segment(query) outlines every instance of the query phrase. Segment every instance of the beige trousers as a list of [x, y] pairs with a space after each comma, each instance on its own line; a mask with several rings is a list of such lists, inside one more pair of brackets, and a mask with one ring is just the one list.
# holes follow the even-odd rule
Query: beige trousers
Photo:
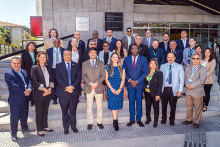
[[201, 119], [202, 113], [203, 98], [201, 97], [197, 97], [197, 98], [190, 96], [186, 96], [187, 112], [187, 113], [186, 117], [187, 121], [192, 121], [193, 117], [193, 106], [195, 107], [195, 111], [194, 122], [195, 123], [199, 124]]
[[96, 94], [94, 89], [93, 88], [90, 94], [86, 94], [87, 102], [87, 118], [88, 124], [93, 124], [93, 101], [94, 97], [95, 97], [97, 109], [97, 123], [100, 124], [102, 123], [102, 107], [103, 93], [101, 94]]

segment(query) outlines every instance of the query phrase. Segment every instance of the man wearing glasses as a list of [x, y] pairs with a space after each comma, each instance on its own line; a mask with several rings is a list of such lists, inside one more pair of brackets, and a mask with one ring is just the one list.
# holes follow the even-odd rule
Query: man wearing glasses
[[129, 27], [126, 29], [127, 35], [122, 37], [121, 39], [123, 44], [123, 47], [128, 51], [129, 50], [129, 46], [135, 44], [135, 39], [132, 35], [132, 29]]
[[204, 82], [206, 78], [207, 74], [206, 68], [201, 65], [200, 64], [200, 56], [197, 54], [193, 55], [192, 54], [191, 62], [192, 60], [192, 64], [188, 66], [186, 66], [184, 78], [184, 80], [186, 87], [186, 100], [187, 108], [186, 121], [183, 122], [184, 125], [187, 125], [194, 122], [192, 121], [193, 117], [193, 105], [195, 108], [194, 123], [193, 127], [195, 128], [199, 128], [200, 127], [200, 123], [202, 112], [203, 100], [203, 96], [205, 96], [204, 87]]
[[[94, 30], [92, 34], [93, 38], [89, 39], [87, 45], [87, 50], [88, 52], [89, 48], [92, 48], [88, 46], [91, 45], [93, 46], [91, 47], [97, 48], [97, 54], [99, 54], [99, 52], [103, 50], [102, 45], [103, 47], [103, 40], [98, 38], [98, 31], [96, 30]], [[90, 41], [93, 41], [95, 42], [92, 42], [90, 45]]]

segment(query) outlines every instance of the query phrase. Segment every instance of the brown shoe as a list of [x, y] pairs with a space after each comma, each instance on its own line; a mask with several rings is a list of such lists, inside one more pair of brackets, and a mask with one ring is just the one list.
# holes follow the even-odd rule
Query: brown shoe
[[195, 123], [194, 124], [193, 128], [199, 128], [201, 126], [199, 124]]
[[185, 121], [181, 124], [186, 125], [193, 123], [192, 121], [186, 121], [188, 120]]

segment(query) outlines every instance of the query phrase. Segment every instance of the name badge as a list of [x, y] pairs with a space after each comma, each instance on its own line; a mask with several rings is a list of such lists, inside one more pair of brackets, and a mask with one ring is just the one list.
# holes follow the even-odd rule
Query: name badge
[[149, 85], [147, 85], [146, 88], [149, 89]]
[[191, 83], [192, 81], [192, 79], [187, 79], [189, 80], [187, 81]]

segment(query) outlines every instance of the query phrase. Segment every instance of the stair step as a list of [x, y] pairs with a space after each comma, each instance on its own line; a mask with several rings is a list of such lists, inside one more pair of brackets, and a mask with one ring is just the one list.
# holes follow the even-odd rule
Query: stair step
[[11, 67], [10, 63], [0, 63], [0, 68], [10, 68]]
[[7, 68], [0, 68], [0, 74], [4, 74], [12, 68], [9, 67]]

